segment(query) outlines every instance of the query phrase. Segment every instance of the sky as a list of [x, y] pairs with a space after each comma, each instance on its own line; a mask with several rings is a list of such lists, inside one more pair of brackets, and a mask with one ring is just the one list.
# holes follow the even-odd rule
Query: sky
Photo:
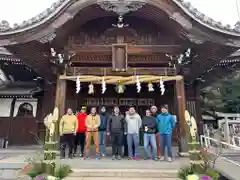
[[[20, 23], [25, 20], [27, 20], [37, 15], [43, 11], [47, 8], [51, 6], [51, 4], [55, 2], [57, 0], [0, 0], [0, 21], [2, 20], [6, 20], [12, 25], [15, 23]], [[233, 26], [239, 20], [240, 20], [237, 9], [237, 1], [240, 10], [240, 0], [184, 0], [188, 2], [189, 2], [196, 8], [201, 12], [208, 16], [217, 21], [221, 21], [224, 24], [229, 24]]]

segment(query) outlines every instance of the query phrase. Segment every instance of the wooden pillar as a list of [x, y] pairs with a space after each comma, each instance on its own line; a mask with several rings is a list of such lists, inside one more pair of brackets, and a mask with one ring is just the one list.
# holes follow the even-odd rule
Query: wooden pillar
[[66, 80], [60, 79], [59, 78], [57, 79], [56, 88], [55, 104], [55, 107], [58, 107], [59, 111], [59, 113], [60, 117], [64, 115], [65, 113], [65, 108], [66, 96], [66, 92], [67, 84]]
[[186, 102], [185, 98], [185, 94], [184, 79], [181, 80], [177, 81], [176, 80], [175, 89], [176, 102], [177, 114], [177, 119], [178, 137], [179, 153], [180, 155], [184, 155], [186, 154], [188, 150], [187, 145], [187, 134], [185, 118]]
[[59, 76], [56, 83], [56, 88], [55, 101], [55, 105], [54, 109], [56, 106], [59, 110], [59, 120], [57, 124], [55, 136], [58, 140], [59, 136], [59, 125], [60, 119], [65, 113], [66, 96], [67, 81], [63, 79], [59, 79]]

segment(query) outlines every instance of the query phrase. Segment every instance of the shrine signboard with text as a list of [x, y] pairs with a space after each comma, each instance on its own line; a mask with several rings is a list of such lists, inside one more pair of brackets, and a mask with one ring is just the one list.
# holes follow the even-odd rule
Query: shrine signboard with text
[[88, 106], [113, 106], [117, 105], [122, 106], [151, 106], [155, 104], [155, 100], [153, 99], [134, 98], [119, 98], [121, 99], [113, 98], [86, 98], [85, 100], [85, 104]]

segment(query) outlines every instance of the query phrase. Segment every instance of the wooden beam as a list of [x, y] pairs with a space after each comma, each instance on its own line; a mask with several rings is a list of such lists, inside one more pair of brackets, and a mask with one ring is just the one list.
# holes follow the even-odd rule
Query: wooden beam
[[134, 68], [129, 68], [125, 71], [113, 71], [113, 69], [108, 67], [104, 68], [94, 67], [68, 67], [67, 70], [67, 75], [70, 76], [90, 75], [97, 76], [101, 76], [105, 75], [112, 76], [131, 76], [136, 74], [139, 75], [147, 75], [166, 76], [175, 76], [177, 75], [176, 68]]
[[[157, 53], [161, 53], [178, 54], [183, 51], [183, 46], [179, 45], [128, 45], [127, 48], [127, 54], [130, 55], [139, 55]], [[82, 45], [84, 46], [80, 46], [66, 47], [65, 50], [71, 53], [82, 54], [82, 53], [104, 54], [112, 54], [112, 45]]]

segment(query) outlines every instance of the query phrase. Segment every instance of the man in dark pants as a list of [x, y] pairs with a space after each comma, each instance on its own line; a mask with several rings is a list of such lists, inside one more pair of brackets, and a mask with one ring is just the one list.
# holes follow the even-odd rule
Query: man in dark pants
[[119, 107], [115, 106], [114, 109], [113, 115], [109, 116], [108, 120], [107, 121], [107, 135], [111, 135], [112, 150], [113, 160], [117, 159], [119, 160], [121, 159], [121, 155], [122, 143], [123, 135], [126, 134], [126, 125], [124, 116], [120, 114], [120, 112]]
[[74, 152], [74, 156], [76, 156], [77, 150], [77, 146], [80, 145], [80, 157], [83, 157], [85, 144], [86, 134], [85, 136], [86, 132], [86, 128], [85, 123], [87, 115], [86, 112], [86, 108], [84, 105], [81, 109], [81, 112], [77, 113], [78, 125], [77, 133], [75, 139], [75, 145]]
[[62, 117], [59, 124], [59, 132], [61, 137], [60, 138], [62, 144], [61, 145], [61, 158], [65, 158], [65, 150], [67, 144], [69, 149], [68, 157], [71, 158], [72, 158], [72, 151], [74, 147], [74, 140], [77, 130], [78, 126], [78, 122], [77, 118], [73, 113], [71, 108], [68, 108], [67, 113], [67, 114]]

